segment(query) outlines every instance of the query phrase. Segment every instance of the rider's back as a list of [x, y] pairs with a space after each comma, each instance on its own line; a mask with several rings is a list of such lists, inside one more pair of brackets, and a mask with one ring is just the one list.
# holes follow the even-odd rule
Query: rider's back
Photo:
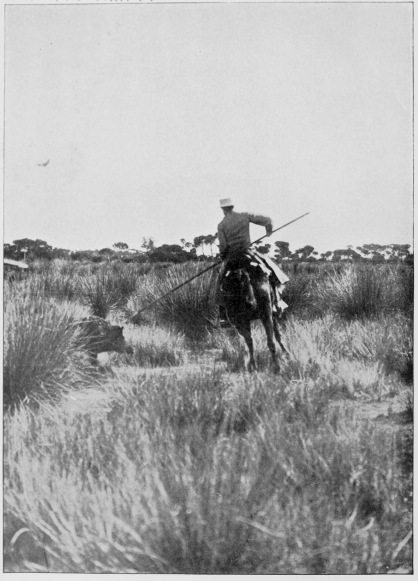
[[243, 253], [249, 248], [251, 244], [249, 224], [252, 223], [264, 226], [271, 223], [270, 219], [263, 216], [258, 216], [247, 213], [240, 213], [232, 211], [227, 213], [218, 226], [218, 234], [221, 256], [224, 249], [227, 249], [227, 256], [232, 257]]

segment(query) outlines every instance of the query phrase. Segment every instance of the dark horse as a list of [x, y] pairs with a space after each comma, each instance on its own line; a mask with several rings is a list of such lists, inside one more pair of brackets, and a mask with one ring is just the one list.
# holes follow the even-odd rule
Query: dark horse
[[221, 287], [229, 320], [243, 337], [248, 347], [250, 359], [248, 367], [250, 371], [256, 370], [256, 364], [254, 356], [254, 349], [251, 331], [251, 321], [261, 319], [266, 332], [268, 345], [276, 371], [280, 370], [276, 352], [275, 338], [283, 351], [287, 352], [282, 342], [278, 322], [279, 315], [275, 290], [267, 274], [257, 266], [252, 266], [247, 257], [228, 261]]

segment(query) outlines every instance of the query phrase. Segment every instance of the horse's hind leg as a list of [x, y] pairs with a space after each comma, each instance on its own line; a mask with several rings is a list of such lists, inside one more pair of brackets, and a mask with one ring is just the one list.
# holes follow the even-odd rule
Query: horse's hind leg
[[273, 325], [274, 335], [277, 341], [281, 348], [285, 353], [289, 353], [285, 347], [282, 342], [280, 330], [279, 325], [277, 318], [273, 315]]
[[249, 353], [249, 359], [248, 370], [251, 372], [257, 370], [254, 354], [254, 348], [253, 341], [251, 333], [251, 325], [250, 321], [246, 321], [243, 323], [234, 323], [238, 331], [244, 339], [247, 345]]
[[261, 319], [266, 332], [267, 340], [268, 347], [270, 351], [274, 367], [275, 367], [276, 371], [280, 371], [280, 366], [277, 359], [276, 348], [273, 336], [277, 337], [272, 315], [271, 308], [267, 308], [265, 313], [262, 314]]

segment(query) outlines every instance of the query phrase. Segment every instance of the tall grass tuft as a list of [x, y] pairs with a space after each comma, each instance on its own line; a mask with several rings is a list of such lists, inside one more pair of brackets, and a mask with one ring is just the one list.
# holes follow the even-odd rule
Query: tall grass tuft
[[102, 270], [93, 275], [88, 277], [78, 279], [78, 293], [80, 302], [89, 307], [93, 315], [104, 318], [121, 307], [124, 301], [124, 297], [118, 292], [120, 290], [114, 284], [112, 276]]
[[77, 278], [68, 273], [55, 271], [51, 269], [43, 278], [45, 295], [47, 296], [56, 298], [60, 300], [76, 300], [78, 292], [77, 285]]
[[119, 295], [121, 301], [124, 305], [129, 297], [135, 292], [138, 280], [144, 270], [145, 269], [140, 269], [136, 266], [130, 264], [126, 265], [118, 263], [112, 264], [108, 273], [109, 277], [109, 288], [111, 292]]
[[[213, 271], [204, 274], [165, 297], [146, 312], [147, 317], [153, 316], [158, 322], [169, 326], [173, 326], [188, 339], [195, 341], [203, 339], [213, 327], [212, 321], [216, 321], [217, 311], [215, 300], [215, 282], [217, 273]], [[170, 268], [163, 272], [156, 272], [142, 278], [141, 283], [138, 287], [137, 295], [128, 301], [127, 310], [132, 314], [164, 295], [202, 270], [201, 266], [194, 264], [186, 264]]]
[[[406, 316], [400, 313], [393, 313], [366, 321], [358, 320], [351, 321], [348, 325], [343, 322], [334, 321], [330, 328], [338, 342], [338, 349], [342, 357], [346, 359], [354, 359], [366, 362], [379, 364], [387, 375], [398, 374], [406, 383], [412, 383], [413, 359], [412, 355], [413, 347], [413, 336], [412, 321]], [[335, 350], [336, 346], [330, 346], [330, 350]]]
[[4, 329], [4, 404], [8, 407], [15, 406], [26, 400], [38, 401], [46, 397], [54, 398], [59, 396], [61, 390], [79, 385], [88, 375], [88, 367], [79, 356], [80, 346], [74, 341], [75, 333], [71, 324], [74, 319], [82, 314], [77, 306], [57, 302], [40, 295], [34, 299], [34, 289], [27, 285], [6, 289], [5, 294]]
[[288, 308], [285, 312], [286, 317], [290, 314], [295, 314], [302, 315], [308, 313], [312, 316], [312, 314], [316, 314], [315, 310], [316, 304], [315, 300], [316, 278], [311, 274], [302, 271], [290, 276], [290, 281], [286, 283], [282, 298], [287, 303]]
[[372, 266], [362, 266], [350, 265], [346, 270], [329, 278], [318, 287], [318, 296], [321, 307], [324, 311], [331, 310], [347, 320], [365, 317], [373, 317], [384, 311], [390, 311], [394, 306], [385, 289], [386, 281], [384, 275], [385, 271]]

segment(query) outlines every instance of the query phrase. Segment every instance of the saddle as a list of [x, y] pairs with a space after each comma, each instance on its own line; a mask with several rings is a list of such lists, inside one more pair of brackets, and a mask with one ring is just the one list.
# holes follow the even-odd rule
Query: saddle
[[246, 254], [244, 254], [233, 258], [229, 258], [226, 263], [225, 275], [232, 271], [239, 270], [243, 269], [247, 271], [251, 277], [251, 271], [254, 275], [254, 269], [256, 269], [258, 265], [250, 259], [252, 258]]

